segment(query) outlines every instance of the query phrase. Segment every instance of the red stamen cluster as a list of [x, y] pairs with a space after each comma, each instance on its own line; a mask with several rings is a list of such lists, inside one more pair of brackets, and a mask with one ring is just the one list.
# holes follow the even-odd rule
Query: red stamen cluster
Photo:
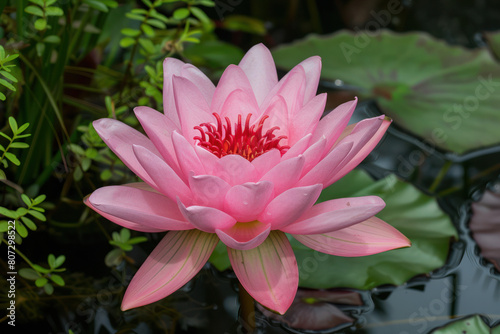
[[220, 117], [217, 113], [213, 113], [217, 121], [217, 125], [209, 123], [203, 123], [193, 128], [199, 130], [201, 135], [193, 138], [198, 141], [198, 145], [204, 148], [215, 155], [220, 158], [226, 155], [233, 154], [238, 154], [250, 161], [270, 150], [274, 148], [278, 149], [282, 155], [289, 149], [289, 146], [281, 146], [279, 142], [288, 137], [284, 136], [277, 137], [272, 133], [280, 128], [276, 126], [271, 128], [263, 134], [262, 132], [264, 123], [268, 116], [264, 116], [257, 124], [250, 126], [250, 119], [252, 114], [248, 114], [244, 126], [242, 123], [242, 115], [238, 115], [238, 120], [234, 127], [234, 133], [229, 118], [225, 116], [225, 125]]

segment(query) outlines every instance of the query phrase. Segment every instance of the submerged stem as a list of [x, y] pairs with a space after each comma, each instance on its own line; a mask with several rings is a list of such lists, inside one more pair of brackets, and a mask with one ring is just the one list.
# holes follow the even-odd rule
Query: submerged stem
[[239, 287], [240, 312], [240, 321], [243, 329], [243, 333], [250, 334], [254, 333], [256, 325], [255, 318], [255, 307], [254, 300], [248, 293], [240, 283], [238, 283]]

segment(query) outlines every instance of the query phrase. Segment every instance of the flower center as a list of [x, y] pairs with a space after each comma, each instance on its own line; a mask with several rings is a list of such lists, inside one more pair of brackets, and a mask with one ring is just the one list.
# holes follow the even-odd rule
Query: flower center
[[225, 117], [225, 125], [218, 113], [213, 113], [217, 121], [216, 125], [209, 123], [203, 123], [193, 128], [200, 131], [200, 135], [193, 138], [199, 142], [197, 144], [220, 158], [227, 155], [232, 154], [240, 155], [250, 161], [272, 149], [278, 149], [282, 156], [290, 147], [280, 145], [280, 140], [288, 138], [285, 136], [276, 136], [273, 132], [280, 129], [276, 126], [270, 128], [263, 134], [263, 127], [266, 120], [269, 116], [265, 116], [256, 124], [250, 126], [250, 119], [253, 114], [248, 114], [244, 126], [242, 122], [242, 114], [238, 115], [238, 120], [234, 125], [234, 130], [231, 124], [230, 119]]

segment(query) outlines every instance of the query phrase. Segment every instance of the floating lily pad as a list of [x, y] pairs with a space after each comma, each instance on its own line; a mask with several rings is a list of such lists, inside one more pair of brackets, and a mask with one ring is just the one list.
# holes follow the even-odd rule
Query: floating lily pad
[[413, 245], [409, 248], [398, 249], [374, 255], [361, 257], [340, 257], [323, 254], [310, 249], [293, 239], [292, 243], [299, 267], [300, 286], [319, 289], [324, 289], [336, 287], [345, 287], [361, 289], [369, 289], [385, 284], [400, 285], [416, 275], [428, 273], [444, 265], [448, 256], [450, 240], [458, 238], [457, 232], [450, 219], [439, 207], [434, 199], [422, 193], [411, 185], [398, 180], [392, 175], [378, 181], [372, 181], [363, 171], [355, 170], [322, 192], [320, 201], [341, 197], [352, 197], [370, 195], [378, 195], [386, 201], [386, 207], [377, 216], [395, 227], [410, 239]]
[[272, 53], [279, 68], [289, 69], [306, 57], [317, 55], [321, 56], [323, 61], [322, 78], [328, 80], [341, 80], [364, 97], [376, 98], [381, 108], [400, 125], [437, 146], [460, 154], [469, 150], [500, 143], [500, 133], [498, 127], [500, 116], [498, 109], [500, 102], [500, 66], [486, 48], [472, 50], [457, 46], [451, 46], [424, 33], [412, 33], [398, 34], [387, 31], [354, 33], [344, 31], [324, 37], [312, 35], [302, 40], [275, 49]]
[[490, 330], [490, 328], [479, 315], [474, 315], [474, 316], [454, 321], [445, 326], [431, 332], [433, 334], [495, 334], [500, 333], [500, 325]]

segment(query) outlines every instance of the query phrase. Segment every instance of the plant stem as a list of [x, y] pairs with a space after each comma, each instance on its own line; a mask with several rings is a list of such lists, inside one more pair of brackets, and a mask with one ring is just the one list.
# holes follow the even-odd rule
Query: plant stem
[[240, 312], [240, 321], [242, 325], [244, 334], [249, 334], [254, 333], [256, 325], [255, 320], [255, 309], [254, 300], [248, 293], [240, 283], [238, 283], [239, 287]]

